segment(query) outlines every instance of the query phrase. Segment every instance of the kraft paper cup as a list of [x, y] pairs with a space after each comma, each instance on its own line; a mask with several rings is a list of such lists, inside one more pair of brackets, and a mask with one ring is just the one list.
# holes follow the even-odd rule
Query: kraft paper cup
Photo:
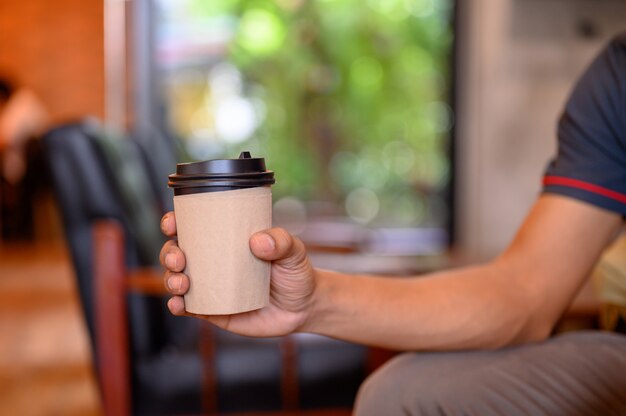
[[[184, 298], [186, 311], [197, 314], [212, 315], [234, 314], [263, 308], [269, 304], [271, 263], [256, 258], [250, 251], [249, 240], [254, 233], [270, 228], [272, 221], [272, 197], [270, 185], [274, 182], [273, 172], [266, 171], [263, 159], [252, 159], [243, 152], [239, 159], [198, 162], [202, 168], [188, 164], [177, 165], [177, 174], [170, 176], [170, 186], [174, 188], [174, 205], [178, 235], [178, 244], [186, 258], [185, 274], [189, 275], [190, 287]], [[195, 168], [195, 174], [188, 173]]]

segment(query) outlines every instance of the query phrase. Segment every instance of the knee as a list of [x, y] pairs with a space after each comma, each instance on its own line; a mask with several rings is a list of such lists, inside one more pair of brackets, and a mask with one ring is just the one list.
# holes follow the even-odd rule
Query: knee
[[459, 380], [454, 360], [448, 361], [446, 356], [435, 353], [412, 353], [398, 356], [379, 369], [366, 379], [359, 389], [354, 406], [354, 412], [355, 416], [408, 415], [461, 414], [468, 404], [468, 394], [459, 394], [476, 390], [477, 385], [470, 386], [463, 380]]
[[[453, 389], [444, 388], [452, 384], [448, 377], [438, 371], [437, 359], [431, 354], [408, 353], [399, 356], [390, 361], [367, 378], [361, 386], [356, 398], [354, 414], [358, 416], [381, 415], [415, 415], [432, 414], [429, 409], [437, 408], [440, 403], [449, 403], [454, 399]], [[435, 382], [438, 386], [434, 387]], [[444, 379], [448, 379], [446, 383]]]
[[357, 394], [354, 409], [354, 415], [359, 416], [367, 416], [401, 414], [400, 397], [401, 375], [396, 364], [398, 357], [387, 363], [372, 374], [362, 383]]

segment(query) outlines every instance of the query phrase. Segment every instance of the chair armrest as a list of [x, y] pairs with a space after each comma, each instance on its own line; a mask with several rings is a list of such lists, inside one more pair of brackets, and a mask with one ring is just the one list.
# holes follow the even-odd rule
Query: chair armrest
[[146, 295], [161, 296], [165, 296], [169, 294], [164, 285], [162, 275], [157, 269], [147, 267], [134, 270], [128, 273], [126, 280], [126, 286], [128, 291]]

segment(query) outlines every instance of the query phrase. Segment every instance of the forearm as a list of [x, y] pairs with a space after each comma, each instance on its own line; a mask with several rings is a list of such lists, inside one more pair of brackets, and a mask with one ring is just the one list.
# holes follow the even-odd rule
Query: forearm
[[325, 271], [316, 271], [316, 285], [310, 315], [302, 329], [355, 342], [407, 350], [433, 349], [488, 348], [545, 339], [588, 275], [603, 249], [610, 241], [622, 224], [621, 216], [566, 197], [543, 195], [534, 206], [509, 248], [497, 260], [482, 266], [441, 273], [433, 276], [403, 279], [344, 275]]
[[317, 270], [317, 285], [310, 318], [301, 330], [321, 334], [354, 342], [402, 350], [482, 348], [492, 348], [532, 339], [534, 335], [528, 326], [532, 305], [511, 279], [507, 281], [505, 266], [495, 262], [487, 265], [451, 271], [429, 276], [410, 278], [395, 278], [347, 275], [328, 271]]

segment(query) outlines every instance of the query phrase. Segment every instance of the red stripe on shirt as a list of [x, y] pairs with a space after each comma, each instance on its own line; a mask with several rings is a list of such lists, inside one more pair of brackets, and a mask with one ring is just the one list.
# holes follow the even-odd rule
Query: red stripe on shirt
[[580, 189], [594, 193], [617, 201], [626, 204], [626, 195], [600, 186], [583, 181], [566, 177], [556, 176], [546, 176], [543, 180], [544, 186], [562, 186]]

